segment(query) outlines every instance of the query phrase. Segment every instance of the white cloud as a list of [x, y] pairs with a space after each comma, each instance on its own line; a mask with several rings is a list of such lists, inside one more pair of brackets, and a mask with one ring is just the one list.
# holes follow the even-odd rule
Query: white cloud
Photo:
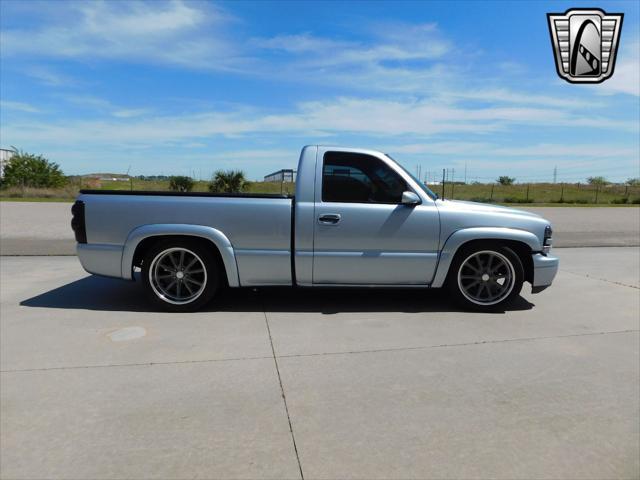
[[315, 36], [309, 33], [290, 35], [279, 35], [269, 38], [252, 39], [249, 44], [252, 48], [278, 54], [270, 60], [274, 63], [259, 69], [264, 74], [272, 77], [327, 85], [339, 85], [361, 90], [373, 90], [427, 93], [447, 84], [457, 74], [457, 68], [451, 65], [444, 67], [442, 63], [446, 54], [452, 50], [451, 42], [444, 37], [435, 24], [393, 24], [387, 23], [374, 30], [372, 36], [358, 40], [344, 40]]
[[575, 97], [571, 97], [556, 95], [546, 95], [535, 93], [514, 91], [513, 89], [505, 88], [495, 88], [493, 89], [472, 89], [444, 90], [438, 96], [444, 99], [450, 98], [454, 99], [475, 101], [525, 105], [531, 105], [560, 108], [589, 107], [587, 108], [602, 107], [606, 107], [606, 102], [594, 102], [593, 99], [582, 99]]
[[423, 60], [440, 58], [451, 49], [450, 43], [444, 40], [434, 24], [425, 25], [388, 25], [366, 43], [355, 41], [344, 41], [314, 36], [308, 33], [293, 35], [280, 35], [265, 39], [256, 39], [252, 42], [260, 48], [278, 50], [301, 55], [303, 63], [311, 66], [324, 67], [346, 66], [371, 63], [376, 64], [387, 61]]
[[417, 154], [450, 155], [462, 156], [468, 158], [477, 156], [488, 157], [504, 157], [565, 158], [569, 157], [588, 158], [615, 158], [640, 156], [640, 144], [636, 148], [624, 147], [614, 144], [593, 143], [589, 144], [582, 143], [578, 145], [556, 144], [550, 143], [513, 146], [501, 146], [488, 142], [433, 142], [431, 143], [413, 143], [386, 147], [387, 150], [393, 150], [400, 153]]
[[125, 118], [138, 117], [144, 115], [150, 111], [147, 109], [134, 109], [128, 108], [126, 109], [114, 109], [111, 113], [114, 117], [121, 118]]
[[52, 69], [41, 65], [28, 67], [23, 70], [27, 75], [37, 80], [44, 85], [56, 87], [65, 86], [73, 86], [78, 84], [77, 80], [69, 75], [63, 74]]
[[278, 50], [296, 54], [321, 53], [325, 54], [343, 49], [353, 48], [355, 45], [353, 42], [341, 41], [314, 36], [308, 33], [288, 35], [279, 35], [269, 38], [254, 38], [251, 42], [255, 47], [265, 49]]
[[[331, 101], [301, 103], [289, 113], [276, 114], [249, 107], [239, 107], [229, 111], [216, 111], [178, 115], [162, 115], [143, 113], [136, 117], [124, 115], [120, 118], [74, 121], [24, 122], [17, 120], [3, 127], [3, 137], [15, 144], [27, 142], [88, 144], [110, 144], [116, 139], [121, 144], [141, 145], [154, 144], [161, 145], [168, 142], [190, 142], [219, 137], [233, 137], [275, 133], [312, 138], [350, 134], [371, 135], [383, 138], [427, 138], [440, 134], [462, 133], [474, 135], [506, 130], [521, 126], [610, 129], [637, 132], [638, 122], [591, 116], [583, 116], [569, 109], [522, 107], [501, 107], [467, 108], [457, 105], [445, 105], [422, 100], [380, 100], [349, 98], [339, 98]], [[89, 97], [81, 99], [102, 108], [102, 100]], [[112, 107], [107, 101], [103, 108]], [[541, 145], [539, 155], [544, 153]]]
[[173, 0], [169, 2], [110, 2], [100, 1], [57, 4], [66, 13], [37, 28], [26, 29], [4, 28], [1, 34], [4, 56], [28, 55], [36, 57], [79, 59], [115, 59], [213, 69], [230, 69], [241, 62], [233, 45], [218, 33], [231, 18], [214, 5]]
[[602, 93], [622, 93], [636, 96], [640, 96], [640, 39], [630, 42], [626, 47], [620, 49], [613, 76], [599, 86]]
[[608, 178], [620, 180], [631, 176], [633, 172], [638, 170], [638, 160], [640, 156], [640, 144], [625, 147], [614, 143], [590, 143], [584, 144], [546, 143], [518, 145], [505, 147], [491, 142], [436, 142], [393, 145], [385, 145], [382, 149], [401, 161], [406, 161], [409, 166], [422, 165], [431, 178], [438, 177], [440, 170], [433, 166], [450, 168], [455, 167], [457, 174], [456, 178], [461, 178], [466, 168], [469, 179], [493, 180], [495, 175], [508, 173], [517, 177], [519, 181], [552, 181], [554, 168], [557, 168], [558, 181], [579, 180], [591, 175], [602, 174]]
[[606, 144], [600, 143], [594, 144], [582, 143], [578, 145], [556, 144], [540, 144], [528, 146], [510, 147], [501, 147], [495, 148], [489, 151], [490, 154], [504, 156], [556, 157], [604, 158], [614, 158], [638, 156], [640, 152], [638, 148], [622, 147], [615, 144]]
[[404, 143], [400, 145], [393, 145], [385, 146], [382, 150], [389, 151], [405, 154], [418, 154], [422, 155], [427, 154], [439, 155], [462, 154], [473, 154], [491, 148], [492, 144], [485, 142], [434, 142], [427, 143]]
[[95, 113], [105, 113], [118, 118], [126, 118], [137, 117], [151, 113], [152, 109], [142, 108], [122, 107], [111, 102], [103, 98], [92, 95], [84, 95], [63, 95], [60, 97], [69, 102], [86, 108]]
[[2, 100], [0, 103], [0, 108], [5, 109], [13, 110], [28, 113], [40, 113], [42, 110], [39, 108], [27, 103], [11, 101]]
[[[123, 173], [129, 170], [132, 175], [149, 175], [153, 174], [174, 175], [187, 175], [209, 180], [215, 170], [232, 168], [246, 170], [252, 179], [262, 180], [263, 176], [279, 168], [295, 168], [299, 155], [299, 148], [288, 149], [282, 148], [247, 149], [237, 148], [210, 148], [201, 152], [190, 150], [184, 145], [178, 147], [182, 149], [178, 153], [172, 149], [155, 151], [151, 154], [147, 149], [133, 149], [128, 146], [115, 145], [111, 148], [97, 150], [85, 149], [80, 146], [61, 145], [60, 147], [48, 149], [46, 153], [48, 158], [60, 162], [66, 174], [83, 174], [100, 171]], [[155, 162], [148, 162], [152, 155]]]

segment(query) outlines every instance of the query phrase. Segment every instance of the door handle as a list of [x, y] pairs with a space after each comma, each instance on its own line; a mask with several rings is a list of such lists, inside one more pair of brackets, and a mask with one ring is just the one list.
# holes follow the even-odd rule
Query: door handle
[[323, 214], [318, 217], [318, 221], [320, 224], [327, 225], [335, 225], [339, 223], [341, 219], [341, 215], [339, 214]]

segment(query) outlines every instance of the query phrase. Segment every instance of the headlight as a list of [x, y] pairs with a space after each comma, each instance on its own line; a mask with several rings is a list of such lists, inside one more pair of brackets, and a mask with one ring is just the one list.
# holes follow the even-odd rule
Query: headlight
[[543, 240], [543, 253], [545, 254], [549, 253], [550, 250], [552, 245], [552, 229], [550, 225], [547, 225], [545, 228]]

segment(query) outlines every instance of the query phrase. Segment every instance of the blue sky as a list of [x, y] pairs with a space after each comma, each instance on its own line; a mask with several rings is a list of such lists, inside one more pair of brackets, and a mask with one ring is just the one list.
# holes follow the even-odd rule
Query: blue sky
[[[522, 181], [549, 181], [557, 165], [559, 182], [581, 180], [591, 175], [603, 175], [614, 181], [640, 176], [640, 1], [577, 4], [562, 2], [249, 2], [159, 1], [23, 2], [1, 1], [0, 144], [42, 154], [61, 165], [65, 173], [126, 172], [131, 166], [131, 174], [186, 174], [204, 178], [219, 168], [241, 168], [254, 180], [279, 168], [293, 168], [302, 145], [318, 143], [372, 148], [386, 151], [413, 171], [420, 164], [424, 174], [454, 167], [458, 179], [467, 167], [468, 179], [486, 181], [506, 173]], [[546, 21], [547, 12], [562, 12], [571, 7], [598, 7], [625, 15], [614, 77], [599, 85], [574, 85], [557, 78]]]

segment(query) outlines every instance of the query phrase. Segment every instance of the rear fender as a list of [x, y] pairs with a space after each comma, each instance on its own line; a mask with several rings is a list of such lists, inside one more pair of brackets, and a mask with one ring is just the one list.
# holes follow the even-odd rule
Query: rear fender
[[145, 239], [154, 236], [171, 236], [175, 235], [200, 237], [208, 240], [214, 243], [219, 251], [225, 267], [228, 283], [230, 287], [239, 287], [239, 278], [235, 255], [232, 245], [228, 238], [220, 231], [214, 228], [200, 225], [172, 224], [152, 224], [138, 227], [130, 232], [125, 243], [123, 251], [121, 268], [122, 272], [122, 278], [132, 280], [133, 264], [134, 254], [139, 243]]
[[470, 241], [487, 240], [506, 240], [522, 242], [530, 247], [533, 252], [538, 252], [542, 250], [542, 246], [538, 237], [534, 234], [528, 231], [509, 228], [491, 227], [473, 227], [459, 230], [450, 235], [443, 246], [431, 287], [438, 288], [443, 286], [451, 264], [459, 248]]

